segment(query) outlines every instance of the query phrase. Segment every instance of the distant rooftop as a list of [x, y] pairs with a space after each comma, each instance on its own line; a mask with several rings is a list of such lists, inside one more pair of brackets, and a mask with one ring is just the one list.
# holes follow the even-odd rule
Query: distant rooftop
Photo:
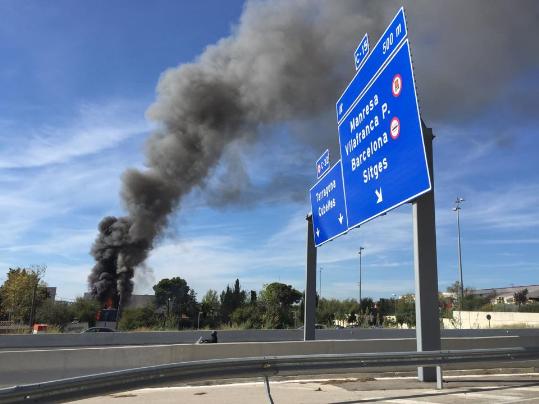
[[[133, 294], [130, 298], [130, 300], [126, 307], [129, 308], [138, 308], [146, 306], [152, 303], [154, 303], [155, 299], [155, 295], [141, 295]], [[84, 295], [84, 299], [88, 299], [92, 297], [90, 293], [85, 291]]]
[[515, 293], [524, 289], [528, 289], [528, 299], [539, 299], [539, 285], [524, 285], [520, 286], [515, 286], [495, 288], [477, 289], [470, 292], [475, 295], [486, 296], [490, 295], [503, 296], [511, 296]]

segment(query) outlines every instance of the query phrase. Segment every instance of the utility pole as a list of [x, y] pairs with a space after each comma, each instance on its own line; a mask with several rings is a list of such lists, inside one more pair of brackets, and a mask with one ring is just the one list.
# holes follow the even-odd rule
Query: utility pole
[[461, 209], [460, 204], [465, 201], [462, 197], [457, 197], [455, 201], [456, 206], [452, 209], [457, 213], [457, 231], [458, 235], [457, 239], [458, 257], [458, 269], [460, 280], [460, 308], [461, 312], [463, 311], [464, 295], [463, 277], [462, 268], [461, 246], [460, 225], [460, 211]]
[[365, 248], [360, 246], [358, 253], [359, 255], [360, 260], [359, 275], [359, 303], [360, 309], [361, 311], [362, 292], [362, 252], [364, 249]]

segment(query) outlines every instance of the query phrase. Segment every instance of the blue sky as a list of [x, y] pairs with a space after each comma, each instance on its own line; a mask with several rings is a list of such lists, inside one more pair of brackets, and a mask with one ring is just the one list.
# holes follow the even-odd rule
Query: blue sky
[[[128, 167], [144, 167], [144, 143], [156, 124], [146, 118], [145, 111], [156, 98], [155, 89], [160, 76], [166, 69], [197, 60], [206, 47], [231, 34], [242, 13], [243, 1], [157, 2], [130, 1], [88, 2], [58, 1], [54, 3], [3, 1], [0, 6], [3, 22], [0, 28], [0, 47], [3, 57], [0, 66], [0, 213], [3, 225], [0, 235], [0, 283], [9, 267], [47, 264], [46, 283], [58, 287], [58, 298], [72, 299], [86, 291], [86, 278], [94, 262], [88, 252], [96, 234], [96, 225], [103, 216], [124, 214], [119, 195], [121, 173]], [[517, 33], [509, 40], [497, 38], [479, 27], [470, 29], [457, 13], [446, 13], [448, 20], [423, 22], [422, 13], [436, 13], [436, 6], [425, 11], [420, 6], [410, 10], [408, 23], [422, 117], [434, 130], [439, 288], [443, 290], [457, 279], [456, 217], [452, 209], [457, 194], [465, 198], [461, 213], [464, 285], [480, 288], [539, 283], [539, 149], [537, 105], [539, 58], [516, 48], [523, 44]], [[185, 278], [201, 298], [208, 288], [220, 290], [238, 277], [245, 288], [259, 290], [265, 282], [282, 281], [303, 289], [309, 184], [299, 183], [298, 188], [280, 187], [278, 180], [267, 198], [215, 207], [203, 186], [187, 195], [148, 259], [147, 266], [137, 271], [135, 292], [147, 293], [160, 278], [178, 276]], [[358, 296], [358, 246], [365, 247], [363, 258], [363, 295], [375, 298], [413, 292], [412, 206], [405, 205], [318, 249], [318, 261], [323, 270], [322, 295], [342, 298]], [[283, 122], [266, 128], [268, 135], [242, 147], [240, 153], [255, 185], [267, 183], [268, 179], [298, 176], [316, 181], [314, 162], [326, 146], [336, 155], [337, 130], [333, 114], [334, 104], [327, 104], [327, 113], [297, 122]], [[445, 24], [452, 27], [463, 23], [463, 31], [477, 29], [481, 48], [451, 47], [451, 41], [433, 34]], [[387, 2], [384, 16], [369, 34], [373, 43], [398, 7]], [[223, 162], [207, 178], [208, 183], [222, 180]], [[349, 79], [353, 78], [353, 50], [350, 46], [348, 59], [334, 62], [349, 65]], [[307, 141], [313, 127], [325, 132], [319, 140]], [[365, 29], [359, 28], [352, 42], [361, 40]], [[345, 86], [335, 89], [335, 100]], [[438, 55], [436, 50], [445, 46], [445, 53]]]

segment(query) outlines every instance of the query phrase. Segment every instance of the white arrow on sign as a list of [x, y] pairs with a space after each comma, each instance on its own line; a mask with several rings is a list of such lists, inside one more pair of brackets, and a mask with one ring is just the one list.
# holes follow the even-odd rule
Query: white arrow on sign
[[338, 218], [339, 223], [342, 225], [343, 220], [343, 216], [341, 212]]
[[380, 188], [375, 190], [375, 193], [377, 197], [377, 201], [376, 202], [377, 204], [382, 202], [383, 200], [382, 189], [380, 186]]
[[316, 232], [317, 237], [319, 237], [319, 233], [320, 233], [319, 229], [317, 227]]

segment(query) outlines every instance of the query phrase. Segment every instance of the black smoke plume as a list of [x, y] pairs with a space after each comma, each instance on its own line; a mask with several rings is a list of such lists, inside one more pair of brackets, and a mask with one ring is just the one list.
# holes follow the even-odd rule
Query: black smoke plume
[[[128, 298], [133, 290], [132, 278], [136, 267], [143, 263], [167, 223], [167, 218], [194, 187], [203, 186], [207, 177], [221, 160], [227, 147], [236, 142], [253, 142], [272, 125], [286, 122], [307, 123], [307, 129], [296, 139], [320, 151], [331, 140], [336, 141], [334, 109], [335, 101], [353, 74], [353, 51], [366, 31], [372, 40], [378, 38], [402, 3], [374, 1], [341, 1], [275, 0], [270, 2], [254, 1], [246, 3], [239, 22], [230, 36], [207, 48], [195, 62], [165, 71], [159, 81], [156, 101], [147, 112], [148, 117], [158, 123], [159, 128], [149, 139], [146, 149], [146, 170], [129, 170], [123, 175], [122, 200], [128, 215], [120, 218], [107, 217], [100, 222], [98, 235], [91, 251], [96, 263], [89, 278], [90, 289], [100, 300]], [[417, 81], [419, 97], [427, 100], [425, 111], [439, 121], [452, 116], [462, 107], [468, 111], [482, 107], [486, 87], [491, 97], [497, 88], [479, 79], [487, 72], [489, 80], [504, 67], [513, 73], [537, 60], [536, 52], [519, 52], [500, 49], [495, 46], [515, 47], [514, 35], [526, 34], [527, 39], [535, 40], [537, 8], [533, 3], [520, 4], [520, 11], [505, 2], [426, 2], [410, 3], [407, 12], [415, 66], [420, 76]], [[217, 203], [235, 203], [242, 199], [242, 190], [253, 200], [248, 173], [239, 162], [225, 162], [230, 170], [242, 173], [230, 177], [241, 184], [228, 183], [226, 174], [217, 185], [230, 193], [218, 191], [213, 200]], [[305, 181], [285, 174], [269, 182], [279, 185], [281, 191], [297, 195], [307, 189]], [[491, 56], [480, 51], [491, 47], [496, 50]], [[475, 69], [474, 61], [480, 62], [484, 69]], [[459, 52], [467, 52], [464, 64]], [[488, 41], [493, 38], [502, 38], [502, 42]], [[455, 88], [456, 82], [465, 84]]]
[[[247, 2], [238, 25], [233, 30], [232, 35], [207, 48], [195, 63], [187, 64], [166, 71], [159, 80], [157, 101], [148, 109], [148, 117], [161, 125], [146, 144], [146, 171], [128, 170], [123, 176], [122, 199], [127, 212], [126, 218], [105, 217], [100, 223], [98, 235], [91, 252], [96, 262], [89, 279], [91, 292], [102, 301], [128, 299], [133, 289], [134, 269], [147, 258], [156, 238], [167, 225], [167, 218], [178, 206], [182, 198], [205, 179], [220, 160], [227, 145], [238, 139], [255, 139], [261, 125], [283, 121], [293, 117], [306, 118], [331, 106], [343, 74], [334, 68], [334, 62], [345, 47], [351, 61], [345, 70], [349, 74], [353, 61], [350, 51], [356, 36], [348, 34], [357, 30], [358, 24], [364, 30], [373, 26], [374, 2], [364, 3], [372, 11], [370, 19], [357, 14], [352, 19], [348, 13], [356, 7], [353, 2], [339, 3], [274, 1], [270, 2]], [[349, 37], [348, 45], [340, 43], [343, 37]]]

